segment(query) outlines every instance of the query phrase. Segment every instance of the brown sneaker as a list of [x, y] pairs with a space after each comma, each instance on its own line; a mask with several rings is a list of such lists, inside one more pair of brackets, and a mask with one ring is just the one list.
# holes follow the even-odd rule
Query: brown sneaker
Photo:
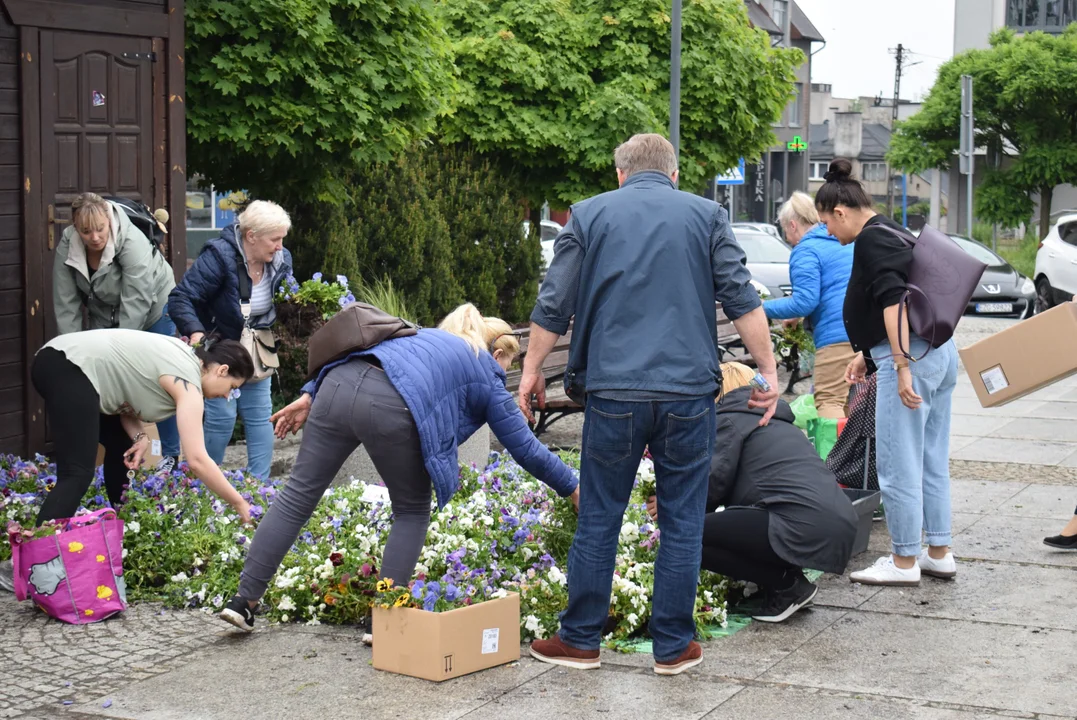
[[573, 647], [563, 642], [557, 634], [546, 640], [535, 640], [530, 646], [530, 653], [533, 658], [546, 663], [583, 670], [600, 668], [600, 654], [598, 650], [581, 650]]
[[668, 662], [655, 662], [654, 669], [655, 674], [672, 676], [677, 675], [690, 668], [700, 664], [702, 662], [703, 652], [701, 647], [698, 642], [691, 641], [683, 653], [675, 660]]

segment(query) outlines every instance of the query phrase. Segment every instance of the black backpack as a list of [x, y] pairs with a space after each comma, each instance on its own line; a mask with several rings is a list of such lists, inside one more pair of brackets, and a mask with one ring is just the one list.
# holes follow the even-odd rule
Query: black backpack
[[103, 196], [104, 199], [109, 201], [120, 207], [127, 215], [132, 224], [148, 238], [155, 254], [159, 252], [164, 240], [165, 233], [148, 207], [131, 199], [113, 196]]

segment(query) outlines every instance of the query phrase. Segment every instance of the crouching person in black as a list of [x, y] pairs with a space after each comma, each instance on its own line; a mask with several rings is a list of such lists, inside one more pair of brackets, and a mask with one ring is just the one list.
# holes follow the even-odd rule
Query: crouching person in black
[[[852, 505], [803, 432], [796, 427], [790, 406], [782, 400], [769, 424], [761, 426], [763, 411], [747, 406], [751, 391], [747, 384], [755, 372], [745, 366], [731, 363], [722, 366], [724, 393], [717, 406], [717, 440], [712, 458], [703, 542], [702, 568], [734, 579], [752, 582], [765, 592], [765, 603], [754, 619], [767, 622], [781, 622], [812, 602], [819, 589], [802, 575], [805, 568], [843, 574], [856, 537], [857, 517]], [[657, 508], [653, 496], [646, 507], [657, 521]]]

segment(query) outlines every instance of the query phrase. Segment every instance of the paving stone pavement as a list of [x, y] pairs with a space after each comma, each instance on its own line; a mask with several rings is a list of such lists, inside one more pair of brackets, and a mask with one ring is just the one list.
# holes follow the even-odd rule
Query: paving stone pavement
[[[824, 575], [815, 606], [778, 625], [755, 624], [731, 637], [706, 643], [704, 664], [677, 678], [659, 678], [652, 673], [652, 657], [604, 652], [602, 669], [585, 673], [546, 666], [529, 659], [440, 684], [375, 671], [357, 628], [289, 626], [264, 627], [248, 636], [201, 612], [164, 610], [153, 604], [135, 605], [121, 617], [78, 628], [52, 621], [6, 594], [0, 596], [0, 652], [6, 667], [0, 686], [0, 717], [24, 720], [121, 718], [147, 720], [361, 717], [366, 718], [570, 718], [574, 720], [647, 717], [728, 719], [751, 718], [913, 718], [921, 720], [972, 720], [992, 718], [1077, 718], [1073, 681], [1077, 666], [1077, 555], [1043, 547], [1042, 538], [1059, 530], [1077, 502], [1077, 481], [1071, 471], [1017, 444], [1034, 462], [993, 462], [980, 457], [953, 462], [954, 546], [960, 573], [955, 581], [924, 580], [919, 588], [883, 589], [851, 584], [846, 576]], [[1047, 423], [1042, 439], [1022, 430], [1009, 439], [1017, 443], [1066, 443], [1076, 436], [1066, 427]], [[889, 549], [884, 523], [875, 523], [868, 552], [852, 560], [849, 570], [861, 568]], [[1000, 415], [976, 429], [984, 437], [1020, 418]], [[998, 323], [971, 324], [962, 339], [997, 329]]]

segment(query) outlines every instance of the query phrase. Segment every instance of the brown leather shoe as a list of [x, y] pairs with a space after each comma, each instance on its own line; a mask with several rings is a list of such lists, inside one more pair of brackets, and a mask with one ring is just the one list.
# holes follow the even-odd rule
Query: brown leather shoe
[[701, 647], [698, 642], [691, 641], [683, 653], [675, 660], [668, 662], [656, 662], [654, 666], [654, 673], [661, 675], [677, 675], [690, 668], [700, 664], [702, 662], [703, 652]]
[[533, 658], [546, 663], [582, 670], [595, 669], [600, 668], [600, 654], [598, 650], [583, 650], [575, 648], [563, 642], [557, 634], [546, 640], [535, 640], [530, 646], [530, 653]]

